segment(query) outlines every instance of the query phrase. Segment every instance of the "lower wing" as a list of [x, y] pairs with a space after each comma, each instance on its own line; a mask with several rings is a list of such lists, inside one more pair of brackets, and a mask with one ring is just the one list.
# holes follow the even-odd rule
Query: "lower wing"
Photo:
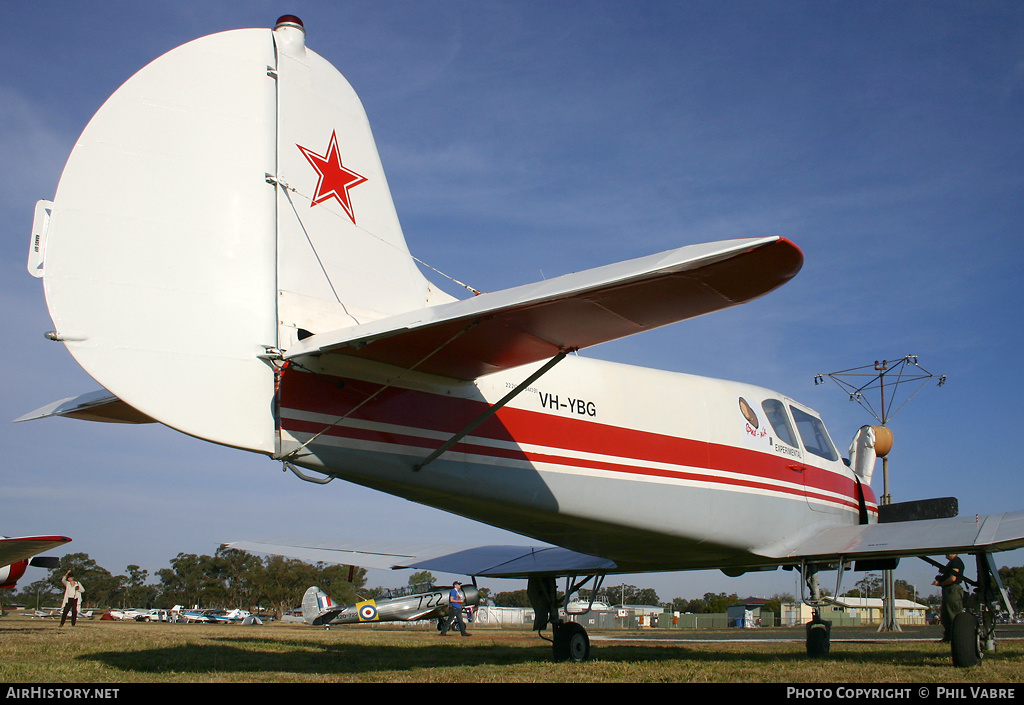
[[[557, 547], [488, 546], [471, 547], [393, 544], [334, 544], [327, 542], [287, 542], [250, 540], [225, 544], [229, 548], [291, 557], [310, 562], [323, 562], [381, 569], [411, 568], [472, 576], [503, 578], [526, 578], [541, 575], [623, 574], [614, 561]], [[1012, 550], [1024, 547], [1024, 510], [1010, 513], [839, 527], [826, 530], [783, 555], [761, 557], [752, 561], [751, 568], [841, 561], [939, 555], [950, 553], [968, 554]], [[679, 562], [673, 561], [670, 570], [679, 570]], [[708, 568], [705, 563], [694, 568]]]

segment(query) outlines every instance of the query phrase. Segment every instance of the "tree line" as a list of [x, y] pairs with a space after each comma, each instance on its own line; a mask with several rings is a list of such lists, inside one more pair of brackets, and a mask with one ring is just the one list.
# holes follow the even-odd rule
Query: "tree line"
[[318, 585], [340, 602], [355, 602], [359, 591], [365, 584], [366, 569], [319, 563], [314, 565], [302, 561], [275, 556], [263, 558], [247, 552], [221, 547], [213, 556], [180, 553], [170, 561], [170, 566], [156, 571], [154, 576], [137, 565], [128, 565], [124, 575], [113, 575], [85, 553], [66, 554], [47, 577], [28, 584], [6, 600], [38, 608], [60, 603], [63, 592], [61, 579], [69, 569], [84, 586], [83, 608], [168, 608], [175, 605], [223, 608], [265, 609], [281, 614], [296, 607], [307, 587]]
[[[212, 556], [180, 553], [152, 576], [138, 565], [127, 565], [124, 575], [113, 575], [84, 553], [66, 554], [47, 577], [25, 585], [17, 592], [9, 593], [4, 600], [36, 607], [59, 605], [63, 589], [60, 578], [70, 569], [86, 587], [83, 603], [86, 608], [165, 608], [177, 605], [211, 608], [263, 608], [281, 614], [296, 607], [308, 586], [318, 585], [340, 603], [353, 603], [365, 598], [386, 596], [388, 589], [383, 587], [366, 588], [366, 570], [361, 568], [321, 563], [313, 564], [277, 556], [260, 557], [244, 551], [221, 547]], [[655, 605], [683, 613], [721, 613], [742, 601], [737, 594], [707, 593], [696, 599], [676, 598], [668, 602], [661, 601], [655, 590], [626, 584], [604, 588], [594, 599], [608, 604]], [[1015, 610], [1024, 612], [1024, 567], [1003, 568], [998, 571]], [[485, 602], [498, 606], [531, 607], [525, 589], [492, 594], [484, 587], [480, 593]], [[868, 572], [845, 597], [881, 597], [880, 577]], [[914, 599], [925, 604], [938, 603], [938, 595], [920, 596], [907, 581], [896, 579], [895, 590], [897, 599]], [[783, 594], [769, 597], [765, 608], [780, 614], [781, 603], [794, 601], [793, 595]], [[408, 585], [436, 582], [434, 576], [426, 570], [410, 575]], [[591, 591], [581, 590], [580, 599], [591, 599]]]

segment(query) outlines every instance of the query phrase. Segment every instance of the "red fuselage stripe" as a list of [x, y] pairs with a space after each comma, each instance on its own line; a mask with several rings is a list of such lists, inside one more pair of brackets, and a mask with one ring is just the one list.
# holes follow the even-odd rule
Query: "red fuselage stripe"
[[[622, 473], [720, 484], [804, 496], [858, 508], [854, 479], [788, 458], [740, 448], [608, 425], [592, 421], [504, 407], [451, 450], [536, 463], [548, 463]], [[379, 431], [338, 424], [327, 429], [326, 435], [369, 442], [433, 449], [444, 441], [403, 433], [399, 427], [453, 435], [488, 409], [487, 403], [398, 388], [380, 389], [380, 385], [352, 380], [343, 380], [290, 371], [281, 386], [281, 406], [286, 416], [288, 408], [325, 416], [385, 424], [395, 431]], [[311, 434], [323, 432], [326, 424], [283, 417], [282, 426], [285, 430]], [[564, 451], [558, 455], [472, 442], [472, 437], [511, 444], [525, 444]], [[686, 467], [694, 470], [670, 470], [628, 464], [628, 460]], [[573, 452], [624, 459], [623, 463], [572, 456]], [[876, 501], [869, 487], [865, 489], [869, 506]], [[353, 412], [353, 408], [375, 393], [376, 397]], [[734, 473], [723, 477], [718, 472]]]

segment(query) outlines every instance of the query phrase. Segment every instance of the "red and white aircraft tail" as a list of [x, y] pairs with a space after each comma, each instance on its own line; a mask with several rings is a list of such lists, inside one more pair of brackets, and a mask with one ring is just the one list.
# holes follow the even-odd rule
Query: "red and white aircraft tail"
[[[257, 452], [274, 453], [278, 445], [273, 405], [275, 371], [268, 358], [330, 351], [406, 367], [415, 364], [448, 338], [462, 336], [444, 355], [421, 363], [421, 371], [466, 380], [747, 301], [789, 280], [801, 267], [802, 253], [788, 241], [774, 237], [693, 246], [461, 302], [434, 288], [421, 274], [408, 250], [364, 109], [350, 85], [333, 66], [305, 46], [302, 23], [286, 15], [273, 30], [236, 30], [201, 38], [161, 56], [129, 79], [92, 118], [69, 158], [54, 199], [37, 205], [29, 270], [42, 279], [57, 339], [63, 341], [78, 362], [111, 393], [66, 400], [22, 418], [56, 414], [123, 422], [159, 421], [190, 435]], [[471, 333], [459, 333], [473, 321], [482, 321]]]
[[[283, 18], [275, 30], [238, 30], [205, 37], [169, 52], [135, 74], [101, 108], [83, 132], [65, 168], [53, 202], [41, 202], [37, 208], [29, 270], [42, 279], [55, 331], [81, 365], [119, 400], [135, 410], [134, 420], [157, 420], [184, 432], [220, 443], [268, 453], [274, 450], [274, 413], [265, 400], [273, 395], [274, 371], [260, 356], [268, 350], [289, 348], [309, 333], [350, 327], [450, 299], [432, 288], [409, 255], [365, 112], [350, 84], [326, 61], [304, 46], [304, 30], [295, 18]], [[105, 407], [92, 405], [99, 418]]]

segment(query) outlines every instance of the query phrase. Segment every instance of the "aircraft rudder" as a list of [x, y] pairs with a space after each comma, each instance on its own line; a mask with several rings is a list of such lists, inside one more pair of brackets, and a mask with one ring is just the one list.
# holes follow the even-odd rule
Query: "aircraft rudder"
[[277, 88], [278, 296], [280, 347], [286, 348], [297, 339], [426, 306], [430, 285], [414, 263], [403, 234], [366, 111], [351, 84], [332, 64], [305, 46], [305, 31], [294, 23], [273, 32], [277, 48], [276, 84]]
[[302, 604], [302, 612], [303, 620], [309, 624], [318, 624], [318, 618], [325, 612], [330, 610], [336, 604], [328, 594], [315, 585], [308, 588], [303, 597]]

